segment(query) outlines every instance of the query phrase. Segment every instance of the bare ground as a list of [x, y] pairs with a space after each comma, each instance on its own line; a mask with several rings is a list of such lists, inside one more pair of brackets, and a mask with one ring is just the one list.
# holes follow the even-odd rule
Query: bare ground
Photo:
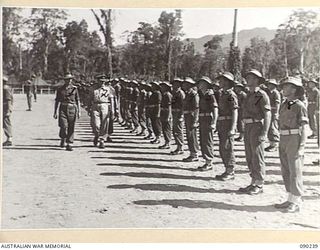
[[2, 229], [45, 229], [68, 228], [235, 228], [320, 229], [320, 223], [320, 177], [320, 167], [311, 163], [320, 154], [315, 140], [307, 140], [304, 171], [305, 196], [302, 211], [297, 214], [287, 214], [275, 209], [273, 204], [283, 200], [286, 196], [281, 175], [278, 153], [266, 153], [267, 169], [266, 183], [263, 194], [258, 196], [239, 195], [236, 191], [239, 187], [247, 185], [250, 180], [245, 160], [243, 143], [236, 143], [237, 167], [235, 180], [227, 182], [214, 181], [214, 176], [224, 171], [217, 151], [216, 166], [214, 170], [209, 172], [200, 172], [194, 171], [200, 163], [181, 163], [182, 156], [169, 156], [169, 150], [160, 150], [146, 140], [133, 135], [116, 124], [113, 143], [108, 143], [104, 150], [93, 147], [91, 131], [88, 118], [84, 112], [76, 127], [75, 151], [68, 152], [58, 147], [59, 143], [57, 121], [52, 118], [54, 97], [50, 95], [41, 95], [32, 112], [26, 112], [26, 99], [24, 95], [15, 95], [13, 120], [14, 128], [14, 147], [3, 149], [2, 208]]

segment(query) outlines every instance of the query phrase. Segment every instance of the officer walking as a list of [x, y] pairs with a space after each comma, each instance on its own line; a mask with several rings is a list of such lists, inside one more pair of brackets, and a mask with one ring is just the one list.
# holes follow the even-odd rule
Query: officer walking
[[216, 176], [217, 180], [225, 181], [234, 179], [235, 160], [234, 147], [234, 138], [237, 124], [238, 114], [238, 108], [239, 108], [237, 96], [233, 90], [235, 83], [233, 74], [229, 72], [226, 72], [218, 76], [220, 86], [222, 90], [218, 99], [219, 114], [217, 127], [219, 140], [219, 151], [225, 168], [225, 172], [221, 174]]
[[244, 188], [240, 188], [238, 192], [246, 193], [252, 195], [258, 194], [263, 192], [263, 188], [265, 172], [264, 145], [270, 124], [271, 116], [271, 110], [269, 97], [259, 86], [264, 80], [261, 73], [259, 71], [252, 69], [246, 75], [247, 85], [250, 91], [245, 100], [243, 106], [243, 119], [245, 123], [245, 135], [244, 139], [246, 160], [249, 168], [251, 180], [251, 184]]
[[170, 149], [170, 143], [172, 135], [172, 95], [171, 93], [172, 85], [168, 82], [165, 81], [160, 83], [161, 92], [162, 92], [161, 110], [160, 117], [164, 139], [165, 141], [163, 145], [159, 146], [159, 149]]
[[8, 82], [8, 77], [4, 75], [2, 80], [3, 82], [3, 130], [5, 135], [7, 139], [2, 145], [5, 146], [11, 146], [13, 145], [12, 140], [12, 129], [11, 116], [13, 109], [13, 98], [12, 89], [9, 87]]
[[[77, 117], [80, 118], [80, 101], [78, 91], [76, 87], [71, 83], [74, 78], [71, 74], [67, 74], [64, 78], [65, 84], [57, 90], [54, 108], [54, 114], [53, 116], [55, 120], [59, 117], [58, 122], [60, 129], [59, 135], [61, 139], [60, 143], [60, 147], [64, 147], [67, 142], [66, 151], [73, 151], [72, 145], [74, 140], [74, 132], [75, 124]], [[59, 107], [59, 116], [57, 113]]]
[[278, 85], [279, 85], [277, 81], [274, 79], [267, 79], [265, 82], [267, 89], [266, 93], [268, 94], [270, 100], [271, 110], [271, 120], [270, 127], [268, 133], [268, 138], [270, 143], [269, 147], [268, 147], [264, 150], [268, 152], [273, 152], [278, 150], [279, 140], [280, 142], [279, 125], [279, 110], [281, 101], [281, 97], [280, 93], [277, 89]]
[[183, 119], [184, 121], [183, 112], [183, 105], [185, 97], [185, 94], [181, 87], [183, 80], [179, 78], [174, 78], [173, 83], [173, 89], [172, 106], [173, 128], [173, 134], [177, 148], [173, 151], [171, 153], [172, 155], [176, 155], [183, 154], [183, 150], [182, 149], [184, 144], [183, 131]]
[[188, 147], [190, 155], [182, 160], [185, 162], [191, 162], [199, 160], [198, 155], [199, 149], [200, 151], [197, 133], [197, 129], [199, 125], [199, 95], [196, 87], [196, 83], [191, 77], [185, 77], [182, 87], [186, 94], [184, 102], [184, 114], [186, 129]]
[[99, 86], [93, 90], [91, 98], [91, 103], [90, 107], [94, 137], [93, 143], [96, 147], [99, 141], [99, 148], [105, 148], [105, 142], [107, 139], [109, 130], [109, 126], [111, 110], [110, 97], [111, 93], [110, 89], [107, 85], [108, 80], [105, 75], [98, 75]]
[[28, 80], [24, 87], [24, 92], [26, 93], [28, 109], [25, 111], [32, 111], [32, 102], [33, 92], [34, 92], [33, 90], [34, 86], [32, 81], [30, 80]]
[[281, 104], [280, 111], [280, 146], [279, 151], [281, 166], [281, 170], [285, 188], [288, 193], [288, 200], [279, 204], [275, 204], [275, 208], [283, 209], [287, 212], [293, 213], [299, 211], [301, 206], [302, 200], [301, 198], [303, 194], [303, 182], [302, 178], [303, 172], [303, 167], [304, 151], [306, 140], [306, 129], [308, 122], [308, 114], [305, 105], [299, 100], [299, 96], [303, 93], [303, 85], [300, 78], [293, 77], [288, 77], [282, 81], [283, 94], [286, 100]]
[[198, 170], [202, 171], [206, 171], [212, 169], [213, 165], [214, 153], [214, 132], [216, 128], [216, 124], [218, 116], [218, 106], [213, 89], [212, 88], [213, 84], [210, 78], [203, 76], [198, 82], [197, 86], [200, 99], [199, 102], [199, 119], [200, 141], [200, 145], [202, 156], [206, 163], [202, 166], [198, 167]]

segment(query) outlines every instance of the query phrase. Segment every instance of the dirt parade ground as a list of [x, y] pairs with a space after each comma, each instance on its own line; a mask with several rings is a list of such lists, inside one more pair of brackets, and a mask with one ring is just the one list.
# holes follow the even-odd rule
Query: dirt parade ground
[[59, 147], [58, 127], [57, 120], [52, 119], [54, 102], [54, 95], [43, 95], [38, 97], [38, 102], [34, 103], [32, 112], [26, 112], [27, 103], [25, 95], [15, 95], [13, 117], [14, 147], [3, 148], [2, 187], [2, 229], [45, 229], [68, 228], [239, 228], [320, 229], [320, 177], [320, 167], [311, 164], [318, 156], [317, 139], [308, 139], [305, 154], [304, 177], [305, 191], [304, 202], [301, 213], [287, 214], [274, 208], [273, 204], [285, 200], [286, 195], [281, 175], [278, 152], [266, 153], [267, 173], [263, 194], [252, 196], [237, 193], [238, 188], [249, 184], [250, 179], [245, 159], [243, 142], [236, 142], [235, 147], [237, 161], [236, 176], [235, 180], [223, 182], [214, 179], [215, 175], [223, 172], [222, 163], [218, 154], [218, 142], [216, 134], [216, 157], [214, 170], [206, 172], [195, 171], [197, 167], [204, 162], [192, 163], [182, 163], [181, 159], [189, 154], [186, 150], [184, 155], [173, 156], [169, 155], [170, 150], [161, 150], [141, 137], [132, 134], [116, 123], [112, 143], [107, 143], [105, 149], [100, 149], [93, 146], [89, 118], [84, 109], [76, 127], [74, 151], [69, 152]]

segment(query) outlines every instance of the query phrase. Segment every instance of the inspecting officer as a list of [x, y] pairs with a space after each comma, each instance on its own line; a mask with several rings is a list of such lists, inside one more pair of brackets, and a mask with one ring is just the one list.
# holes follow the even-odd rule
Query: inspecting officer
[[281, 104], [280, 113], [280, 146], [279, 151], [281, 166], [281, 170], [285, 188], [288, 193], [288, 200], [279, 204], [275, 204], [275, 207], [281, 209], [285, 209], [285, 212], [289, 212], [293, 213], [299, 211], [301, 206], [302, 200], [301, 198], [303, 194], [303, 179], [302, 181], [304, 152], [306, 140], [306, 132], [308, 121], [308, 114], [305, 106], [299, 98], [303, 92], [303, 85], [300, 78], [293, 77], [288, 77], [282, 81], [283, 94], [286, 100]]
[[249, 168], [251, 180], [251, 184], [244, 188], [240, 188], [238, 192], [246, 193], [252, 195], [258, 194], [263, 192], [263, 188], [265, 172], [264, 145], [270, 124], [271, 116], [271, 110], [269, 97], [259, 86], [264, 80], [261, 73], [253, 68], [246, 75], [247, 85], [250, 91], [247, 95], [243, 105], [243, 119], [245, 123], [245, 135], [244, 139], [246, 160]]
[[[77, 88], [71, 83], [74, 78], [71, 74], [67, 74], [64, 78], [65, 84], [57, 90], [54, 108], [54, 114], [53, 116], [55, 120], [59, 117], [58, 122], [60, 129], [59, 135], [61, 139], [60, 143], [60, 147], [64, 147], [67, 142], [66, 151], [73, 151], [72, 146], [74, 139], [74, 132], [75, 124], [77, 117], [80, 118], [80, 101], [78, 92]], [[59, 115], [58, 117], [57, 113], [59, 107]]]

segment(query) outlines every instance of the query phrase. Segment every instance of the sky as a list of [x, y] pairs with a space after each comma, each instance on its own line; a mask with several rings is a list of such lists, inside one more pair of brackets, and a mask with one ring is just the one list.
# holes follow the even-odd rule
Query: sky
[[[207, 35], [223, 34], [232, 32], [234, 9], [226, 9], [210, 8], [202, 9], [182, 9], [182, 17], [184, 38], [198, 38]], [[114, 43], [115, 45], [124, 44], [126, 41], [125, 31], [133, 31], [137, 29], [139, 25], [139, 22], [146, 22], [156, 24], [159, 17], [162, 11], [172, 12], [175, 9], [161, 9], [154, 8], [150, 9], [115, 9], [114, 12], [113, 33]], [[238, 11], [238, 31], [245, 29], [250, 29], [258, 27], [265, 27], [271, 29], [276, 29], [278, 25], [286, 21], [288, 17], [296, 9], [290, 8], [240, 8]], [[69, 13], [68, 21], [80, 21], [83, 19], [87, 20], [89, 31], [99, 30], [97, 23], [90, 9], [76, 9], [67, 9], [68, 15]], [[22, 14], [27, 18], [30, 14], [30, 9], [25, 9]], [[320, 8], [314, 8], [312, 9], [320, 13]]]

